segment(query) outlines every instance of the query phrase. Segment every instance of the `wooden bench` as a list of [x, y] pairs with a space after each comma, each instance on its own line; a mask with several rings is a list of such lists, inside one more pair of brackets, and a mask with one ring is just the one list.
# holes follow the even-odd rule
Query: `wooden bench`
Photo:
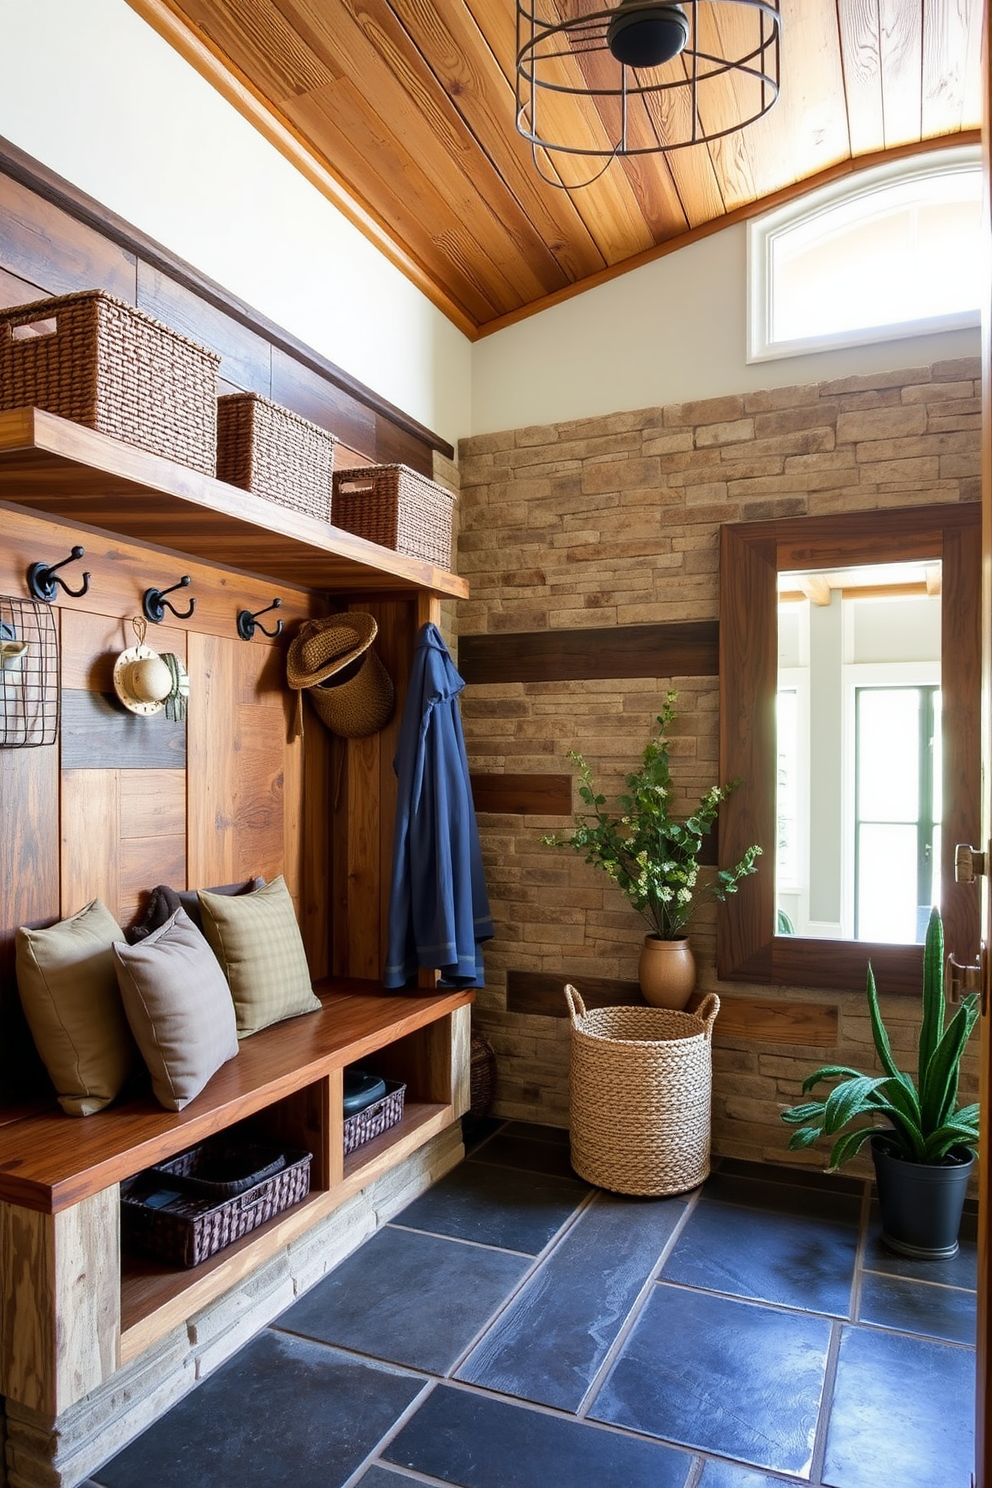
[[[0, 1394], [55, 1417], [190, 1315], [237, 1284], [279, 1249], [454, 1122], [469, 1106], [471, 992], [388, 993], [368, 982], [317, 983], [323, 1010], [275, 1025], [243, 1041], [238, 1056], [219, 1069], [203, 1092], [180, 1113], [166, 1112], [149, 1098], [123, 1103], [86, 1118], [68, 1118], [55, 1107], [0, 1115], [0, 1269], [6, 1281], [0, 1329]], [[231, 1127], [313, 1152], [310, 1196], [191, 1271], [182, 1272], [120, 1255], [118, 1184], [139, 1171]], [[344, 1157], [343, 1149], [343, 1067], [373, 1057], [377, 1072], [408, 1085], [402, 1122]]]

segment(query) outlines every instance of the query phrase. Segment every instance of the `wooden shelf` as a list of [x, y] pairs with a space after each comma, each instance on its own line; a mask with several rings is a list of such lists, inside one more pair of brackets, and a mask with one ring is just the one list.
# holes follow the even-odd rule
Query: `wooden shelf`
[[209, 563], [233, 567], [309, 588], [336, 593], [422, 591], [460, 598], [468, 596], [467, 582], [422, 560], [401, 555], [318, 520], [38, 409], [21, 409], [0, 414], [0, 500], [32, 511], [169, 549]]

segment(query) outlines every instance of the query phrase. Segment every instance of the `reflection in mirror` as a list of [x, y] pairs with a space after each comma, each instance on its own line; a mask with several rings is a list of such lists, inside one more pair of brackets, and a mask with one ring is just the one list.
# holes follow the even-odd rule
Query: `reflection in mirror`
[[922, 944], [931, 905], [940, 903], [941, 740], [940, 736], [941, 564], [936, 561], [780, 572], [778, 576], [777, 796], [776, 933], [822, 939]]
[[[725, 524], [720, 531], [720, 778], [742, 781], [720, 808], [719, 861], [734, 862], [751, 842], [761, 843], [770, 869], [783, 841], [782, 879], [760, 869], [717, 909], [717, 974], [721, 979], [804, 987], [863, 989], [868, 962], [886, 989], [918, 996], [922, 959], [915, 921], [921, 905], [939, 895], [947, 950], [963, 965], [976, 959], [979, 937], [979, 888], [954, 881], [954, 844], [980, 841], [981, 504], [962, 502]], [[911, 583], [940, 591], [919, 608], [940, 608], [939, 641], [923, 641], [896, 593], [874, 605], [871, 583], [857, 582], [879, 564], [913, 564]], [[849, 672], [830, 682], [808, 681], [820, 638], [814, 631], [814, 611]], [[806, 602], [784, 598], [798, 588], [795, 574], [826, 603], [808, 605], [808, 623], [780, 641], [779, 612]], [[792, 668], [803, 661], [808, 697], [782, 701], [781, 730], [777, 728], [780, 643]], [[810, 747], [809, 765], [794, 764], [779, 793], [780, 749], [790, 728], [795, 761]], [[931, 739], [935, 741], [930, 802], [919, 782]], [[820, 837], [820, 816], [834, 822], [831, 842]], [[784, 833], [778, 816], [792, 812], [792, 827]], [[858, 584], [857, 600], [845, 607], [844, 594]], [[903, 613], [896, 627], [886, 607]], [[852, 676], [864, 684], [851, 695]]]

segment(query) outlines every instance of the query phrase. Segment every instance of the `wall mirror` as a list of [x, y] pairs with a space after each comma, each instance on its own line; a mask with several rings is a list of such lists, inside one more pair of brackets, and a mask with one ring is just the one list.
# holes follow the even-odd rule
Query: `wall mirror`
[[[870, 959], [882, 990], [918, 994], [922, 952], [916, 937], [928, 897], [940, 901], [947, 947], [962, 962], [976, 959], [980, 902], [976, 886], [954, 884], [954, 844], [977, 841], [980, 828], [980, 505], [965, 503], [724, 525], [721, 531], [720, 666], [721, 778], [743, 781], [721, 810], [720, 861], [733, 862], [752, 841], [765, 848], [758, 874], [746, 880], [718, 915], [717, 968], [720, 978], [861, 990]], [[875, 672], [880, 687], [861, 698], [864, 779], [872, 773], [894, 788], [898, 771], [904, 780], [933, 739], [928, 829], [917, 814], [910, 860], [907, 812], [890, 801], [859, 813], [854, 786], [852, 676], [832, 678], [809, 667], [811, 649], [840, 651], [850, 663], [885, 648], [876, 623], [871, 644], [853, 640], [852, 606], [844, 607], [843, 594], [867, 596], [885, 582], [912, 592], [928, 585], [939, 611], [932, 657], [919, 656], [909, 668]], [[786, 595], [808, 591], [819, 597], [815, 635], [789, 620]], [[807, 782], [792, 782], [814, 802], [813, 821], [779, 784], [801, 745]], [[804, 670], [809, 702], [779, 700], [780, 682], [800, 681]], [[902, 640], [906, 650], [925, 652], [926, 638], [910, 641], [904, 615]], [[911, 674], [917, 682], [895, 694]]]

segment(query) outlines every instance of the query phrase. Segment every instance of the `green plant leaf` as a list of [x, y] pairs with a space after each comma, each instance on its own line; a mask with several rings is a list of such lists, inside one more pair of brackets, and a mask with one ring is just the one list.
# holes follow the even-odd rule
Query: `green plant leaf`
[[924, 1161], [936, 1162], [945, 1157], [953, 1147], [960, 1145], [975, 1148], [978, 1142], [978, 1132], [977, 1123], [961, 1122], [957, 1118], [931, 1134], [926, 1143]]
[[855, 1156], [866, 1142], [879, 1130], [873, 1126], [869, 1126], [846, 1133], [838, 1139], [831, 1152], [828, 1166], [831, 1171], [835, 1170]]
[[923, 1133], [927, 1135], [946, 1123], [953, 1111], [956, 1101], [961, 1059], [966, 1045], [979, 1015], [979, 996], [974, 992], [963, 1000], [943, 1034], [929, 1061], [920, 1092]]
[[888, 1080], [889, 1076], [868, 1076], [860, 1075], [837, 1085], [827, 1098], [823, 1125], [825, 1133], [832, 1134], [840, 1130], [849, 1120], [872, 1109], [869, 1097]]
[[814, 1088], [816, 1084], [828, 1079], [840, 1077], [845, 1078], [858, 1078], [862, 1077], [863, 1072], [850, 1067], [838, 1065], [829, 1065], [820, 1068], [804, 1080], [801, 1087], [803, 1093], [807, 1093]]
[[918, 1079], [921, 1091], [926, 1087], [929, 1069], [944, 1032], [943, 955], [943, 930], [939, 912], [932, 908], [925, 939], [923, 966], [923, 1014], [919, 1038]]
[[822, 1124], [825, 1107], [825, 1102], [810, 1102], [797, 1105], [781, 1112], [781, 1119], [789, 1124], [800, 1124], [816, 1118]]
[[788, 1144], [788, 1150], [801, 1150], [809, 1147], [822, 1135], [822, 1127], [802, 1127], [791, 1133]]
[[925, 1145], [921, 1127], [921, 1119], [917, 1092], [907, 1076], [891, 1078], [873, 1095], [871, 1103], [892, 1125], [897, 1131], [907, 1152], [913, 1155], [916, 1160], [924, 1160]]
[[867, 972], [867, 996], [873, 1039], [882, 1066], [890, 1076], [900, 1077], [900, 1072], [893, 1059], [889, 1039], [881, 1016], [873, 970], [869, 961]]

